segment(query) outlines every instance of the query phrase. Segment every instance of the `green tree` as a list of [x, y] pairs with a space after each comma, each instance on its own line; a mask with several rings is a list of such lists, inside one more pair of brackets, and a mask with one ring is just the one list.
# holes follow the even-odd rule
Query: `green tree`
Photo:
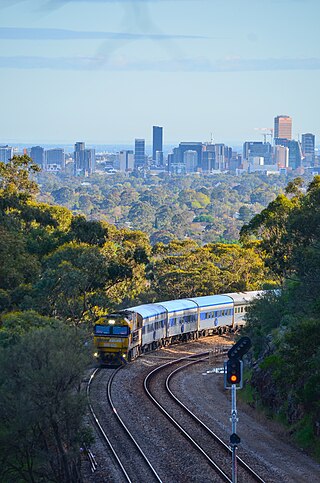
[[15, 345], [0, 349], [1, 372], [0, 377], [0, 400], [1, 404], [0, 419], [0, 478], [2, 482], [25, 481], [80, 482], [80, 448], [88, 439], [88, 433], [84, 425], [84, 416], [86, 409], [86, 403], [79, 391], [82, 375], [90, 360], [89, 350], [84, 344], [84, 340], [79, 332], [62, 326], [53, 328], [42, 328], [22, 336]]
[[37, 183], [31, 179], [32, 174], [40, 171], [40, 167], [32, 161], [30, 157], [26, 155], [19, 156], [15, 155], [6, 163], [0, 162], [0, 188], [6, 195], [14, 195], [19, 194], [27, 196], [33, 196], [38, 193], [39, 189]]

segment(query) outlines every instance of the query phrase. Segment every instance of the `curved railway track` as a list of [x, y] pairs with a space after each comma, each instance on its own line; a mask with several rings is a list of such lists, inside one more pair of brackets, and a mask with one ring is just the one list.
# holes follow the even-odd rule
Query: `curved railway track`
[[[160, 477], [134, 437], [119, 414], [112, 400], [112, 384], [115, 376], [121, 369], [121, 367], [112, 371], [108, 381], [106, 390], [107, 400], [109, 407], [109, 413], [104, 409], [98, 416], [97, 411], [93, 406], [90, 394], [91, 386], [93, 381], [102, 370], [97, 369], [92, 373], [87, 386], [87, 395], [88, 403], [92, 419], [102, 438], [107, 447], [111, 452], [115, 462], [119, 469], [125, 481], [133, 483], [150, 482], [162, 482]], [[108, 435], [103, 427], [108, 426]]]
[[[185, 357], [164, 364], [151, 371], [146, 377], [144, 381], [144, 388], [148, 396], [152, 401], [165, 416], [181, 433], [202, 456], [205, 460], [223, 481], [231, 482], [231, 448], [226, 444], [206, 425], [189, 409], [174, 395], [170, 387], [170, 379], [178, 372], [185, 369], [191, 365], [202, 362], [208, 358], [209, 352], [204, 353]], [[179, 367], [168, 374], [164, 382], [166, 393], [175, 404], [179, 406], [178, 412], [173, 409], [167, 410], [164, 406], [168, 404], [159, 401], [164, 397], [155, 396], [150, 388], [154, 384], [154, 379], [159, 376], [160, 372], [171, 370], [173, 364], [182, 364]], [[237, 455], [237, 461], [240, 468], [238, 472], [239, 481], [256, 481], [262, 483], [265, 481]], [[181, 422], [181, 408], [183, 415], [183, 422]], [[187, 417], [189, 422], [185, 422]], [[156, 392], [155, 386], [153, 391]], [[173, 417], [172, 413], [176, 414]]]

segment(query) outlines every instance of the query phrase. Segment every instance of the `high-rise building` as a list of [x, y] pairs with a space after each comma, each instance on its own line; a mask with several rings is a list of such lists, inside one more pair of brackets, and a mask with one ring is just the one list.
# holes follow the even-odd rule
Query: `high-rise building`
[[79, 175], [86, 176], [93, 173], [95, 170], [96, 158], [95, 153], [95, 149], [85, 149], [85, 142], [76, 142], [74, 150], [74, 174]]
[[46, 163], [46, 170], [49, 172], [56, 172], [63, 171], [65, 168], [65, 156], [64, 149], [60, 148], [53, 148], [55, 149], [50, 149], [45, 151]]
[[74, 148], [74, 174], [77, 175], [81, 174], [84, 170], [85, 160], [85, 143], [83, 142], [76, 142]]
[[184, 163], [184, 155], [185, 151], [195, 151], [197, 152], [197, 156], [198, 166], [200, 166], [202, 161], [202, 154], [203, 146], [202, 142], [181, 142], [178, 149], [179, 149], [178, 153], [179, 159], [178, 158], [179, 163]]
[[86, 175], [94, 173], [96, 166], [96, 160], [95, 149], [90, 148], [85, 150], [85, 163], [84, 174]]
[[270, 143], [256, 142], [246, 141], [243, 145], [243, 159], [245, 160], [249, 160], [249, 158], [254, 157], [263, 157], [264, 159], [264, 164], [271, 164], [272, 154], [272, 147]]
[[274, 118], [274, 138], [283, 138], [291, 140], [292, 138], [292, 119], [290, 116], [284, 115], [280, 115]]
[[302, 134], [302, 153], [305, 159], [304, 160], [304, 164], [307, 166], [314, 166], [315, 162], [315, 135], [311, 133], [304, 133], [306, 134]]
[[185, 169], [186, 173], [190, 173], [195, 172], [197, 171], [198, 163], [198, 155], [197, 151], [191, 150], [186, 150], [185, 152], [184, 150], [183, 160], [184, 166], [185, 164]]
[[275, 162], [279, 168], [285, 168], [289, 167], [289, 148], [284, 146], [279, 145], [275, 145], [277, 146], [274, 146], [274, 158]]
[[302, 163], [302, 153], [301, 146], [300, 142], [293, 140], [289, 140], [285, 138], [275, 138], [275, 145], [278, 146], [283, 146], [288, 148], [289, 150], [289, 157], [288, 164], [289, 168], [293, 169], [294, 170], [300, 168]]
[[154, 162], [160, 161], [160, 165], [163, 165], [163, 128], [159, 126], [153, 126], [153, 145], [152, 158]]
[[13, 148], [7, 145], [5, 146], [0, 146], [0, 162], [7, 163], [13, 156]]
[[46, 169], [45, 160], [45, 153], [44, 148], [39, 146], [34, 146], [36, 147], [32, 147], [30, 152], [30, 156], [34, 162], [34, 163], [38, 164], [41, 168], [41, 169], [45, 170]]
[[121, 172], [132, 171], [134, 168], [134, 155], [133, 150], [124, 150], [119, 152], [119, 168]]
[[135, 150], [134, 158], [135, 160], [134, 165], [135, 171], [144, 167], [146, 163], [145, 146], [145, 140], [143, 139], [135, 139]]
[[212, 144], [208, 144], [204, 146], [204, 149], [202, 153], [202, 162], [201, 166], [202, 172], [211, 172], [216, 169], [215, 162], [215, 152], [214, 145]]

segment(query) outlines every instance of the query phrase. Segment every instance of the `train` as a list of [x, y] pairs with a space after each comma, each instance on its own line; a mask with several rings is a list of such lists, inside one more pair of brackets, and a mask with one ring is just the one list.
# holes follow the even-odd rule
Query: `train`
[[245, 324], [245, 316], [247, 308], [251, 301], [261, 295], [264, 291], [248, 291], [173, 300], [135, 306], [114, 312], [100, 318], [94, 326], [94, 336], [95, 356], [100, 364], [109, 364], [130, 362], [143, 353], [167, 346], [175, 342], [193, 340], [203, 336], [211, 335], [216, 333], [220, 334], [230, 331], [234, 332]]

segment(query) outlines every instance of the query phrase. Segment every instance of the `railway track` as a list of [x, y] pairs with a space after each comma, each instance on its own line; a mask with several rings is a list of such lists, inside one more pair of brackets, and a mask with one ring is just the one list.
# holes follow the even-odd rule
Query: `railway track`
[[[200, 363], [209, 358], [209, 352], [185, 357], [164, 364], [151, 371], [144, 380], [144, 388], [148, 396], [152, 401], [165, 416], [180, 432], [189, 442], [202, 456], [219, 477], [223, 481], [231, 482], [231, 448], [226, 444], [206, 425], [175, 396], [170, 387], [170, 382], [174, 375], [194, 364]], [[255, 481], [263, 483], [263, 479], [239, 457], [237, 457], [239, 468], [238, 474], [239, 482], [244, 482]], [[159, 387], [159, 373], [166, 373], [165, 379], [162, 378], [162, 383]], [[180, 364], [178, 368], [172, 371], [172, 365]], [[171, 406], [173, 401], [176, 407]], [[168, 402], [168, 395], [171, 402]], [[165, 389], [165, 397], [163, 389]]]
[[[87, 395], [88, 403], [92, 419], [97, 429], [107, 448], [112, 455], [114, 461], [119, 470], [122, 475], [122, 481], [134, 483], [148, 482], [162, 482], [155, 469], [127, 426], [119, 414], [113, 402], [112, 395], [112, 386], [114, 378], [121, 369], [121, 367], [114, 370], [106, 369], [103, 370], [97, 369], [93, 372], [87, 386]], [[91, 396], [91, 388], [93, 383], [101, 373], [106, 371], [110, 372], [105, 393], [107, 397], [106, 401], [109, 407], [103, 407], [103, 410], [94, 407]]]

